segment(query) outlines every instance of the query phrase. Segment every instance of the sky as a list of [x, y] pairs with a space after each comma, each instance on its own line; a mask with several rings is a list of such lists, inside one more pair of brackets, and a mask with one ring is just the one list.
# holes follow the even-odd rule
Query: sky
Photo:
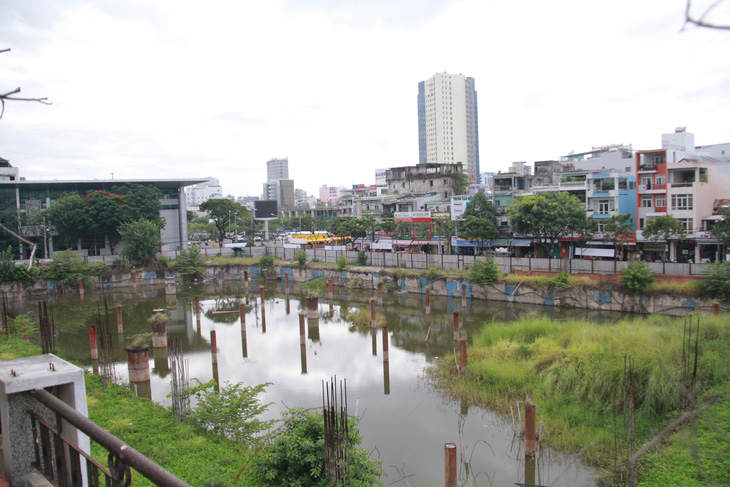
[[[0, 0], [0, 49], [12, 49], [0, 55], [0, 93], [20, 87], [25, 97], [48, 97], [51, 106], [28, 102], [8, 102], [0, 126], [0, 157], [9, 160], [26, 179], [76, 179], [219, 178], [224, 194], [260, 196], [266, 177], [266, 160], [288, 156], [290, 179], [311, 195], [324, 185], [374, 184], [375, 169], [418, 164], [417, 83], [443, 71], [474, 77], [478, 96], [481, 171], [504, 171], [514, 161], [546, 160], [608, 144], [633, 144], [634, 149], [660, 148], [662, 135], [684, 125], [699, 145], [730, 142], [730, 32], [684, 26], [685, 0], [546, 1], [542, 0], [294, 0], [238, 1], [138, 0], [112, 1]], [[729, 18], [730, 0], [725, 0], [708, 19], [719, 21]], [[694, 0], [693, 11], [700, 14], [707, 0]]]

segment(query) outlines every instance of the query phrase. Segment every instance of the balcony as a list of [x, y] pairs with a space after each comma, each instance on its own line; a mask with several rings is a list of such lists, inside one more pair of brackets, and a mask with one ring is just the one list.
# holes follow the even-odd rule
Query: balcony
[[673, 188], [690, 188], [694, 187], [695, 183], [693, 182], [679, 182], [675, 183], [670, 183], [670, 187]]

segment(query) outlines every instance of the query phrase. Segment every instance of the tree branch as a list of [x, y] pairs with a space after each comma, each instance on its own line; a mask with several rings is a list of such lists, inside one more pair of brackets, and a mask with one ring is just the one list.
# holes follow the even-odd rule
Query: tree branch
[[721, 25], [709, 23], [705, 19], [710, 12], [717, 6], [725, 0], [717, 0], [705, 10], [699, 18], [700, 19], [694, 18], [690, 12], [691, 8], [691, 0], [687, 0], [685, 11], [685, 24], [691, 24], [700, 27], [722, 30], [730, 30], [730, 25]]

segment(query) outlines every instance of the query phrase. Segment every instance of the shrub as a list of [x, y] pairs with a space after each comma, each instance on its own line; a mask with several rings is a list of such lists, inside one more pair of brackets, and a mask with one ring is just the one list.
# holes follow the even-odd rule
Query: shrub
[[83, 257], [79, 255], [76, 252], [69, 250], [54, 253], [51, 263], [45, 268], [44, 275], [45, 278], [58, 281], [71, 281], [89, 276], [89, 268]]
[[499, 268], [492, 258], [484, 260], [476, 259], [472, 265], [468, 269], [468, 279], [474, 283], [481, 285], [486, 285], [494, 283], [502, 274]]
[[202, 275], [204, 268], [200, 254], [200, 249], [196, 246], [191, 246], [188, 251], [182, 251], [176, 260], [178, 272], [181, 277], [186, 280], [190, 280], [199, 279]]
[[640, 261], [629, 264], [627, 268], [623, 269], [621, 279], [622, 284], [633, 294], [639, 294], [648, 288], [654, 281], [651, 270], [649, 268], [643, 261]]
[[7, 333], [11, 336], [18, 338], [32, 338], [37, 333], [37, 329], [31, 317], [31, 312], [26, 312], [28, 313], [18, 315], [17, 317], [8, 319], [7, 328]]
[[215, 390], [215, 380], [213, 379], [206, 383], [190, 388], [190, 393], [197, 397], [197, 406], [190, 413], [190, 418], [196, 423], [208, 430], [237, 442], [250, 442], [256, 434], [271, 427], [274, 421], [262, 421], [256, 418], [266, 411], [270, 404], [262, 404], [257, 397], [270, 383], [260, 384], [252, 387], [246, 386], [241, 382], [234, 384], [226, 382], [218, 394]]
[[563, 270], [559, 273], [555, 275], [553, 279], [554, 285], [557, 289], [566, 289], [570, 287], [570, 275]]
[[105, 279], [109, 277], [111, 273], [111, 269], [103, 262], [98, 262], [100, 263], [95, 263], [88, 266], [88, 271], [89, 275], [102, 279]]
[[337, 262], [337, 270], [342, 271], [344, 271], [347, 267], [349, 263], [347, 258], [346, 255], [341, 255]]
[[359, 251], [358, 254], [355, 264], [359, 266], [363, 266], [367, 265], [367, 261], [368, 259], [367, 255], [365, 251]]
[[304, 250], [300, 250], [296, 252], [295, 257], [297, 263], [300, 267], [304, 267], [305, 263], [306, 265], [307, 257], [306, 253]]
[[705, 270], [704, 275], [704, 279], [701, 281], [700, 286], [702, 293], [711, 298], [727, 301], [730, 300], [730, 261], [720, 263], [716, 263]]
[[[322, 413], [309, 412], [303, 409], [292, 409], [283, 413], [284, 423], [271, 437], [271, 442], [263, 447], [261, 454], [256, 456], [248, 473], [251, 485], [266, 486], [324, 486], [331, 485], [324, 464], [325, 443], [324, 438], [324, 418]], [[369, 459], [367, 451], [359, 446], [361, 438], [354, 419], [349, 419], [347, 440], [349, 448], [349, 486], [358, 487], [383, 485], [378, 479], [382, 472], [381, 461]]]
[[438, 267], [430, 267], [427, 272], [426, 276], [429, 281], [437, 280], [437, 279], [441, 278], [441, 273]]
[[263, 269], [269, 269], [273, 267], [274, 263], [275, 260], [273, 256], [265, 255], [259, 258], [259, 266]]

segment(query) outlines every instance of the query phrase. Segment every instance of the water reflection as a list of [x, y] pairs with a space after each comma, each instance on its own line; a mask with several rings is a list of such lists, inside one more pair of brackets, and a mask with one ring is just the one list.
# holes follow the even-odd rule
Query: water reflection
[[[567, 465], [562, 457], [543, 454], [535, 464], [525, 463], [521, 454], [514, 449], [512, 427], [499, 416], [461, 401], [452, 401], [431, 388], [423, 372], [429, 363], [459, 348], [454, 338], [470, 339], [487, 323], [543, 314], [543, 308], [468, 300], [464, 309], [460, 297], [430, 297], [430, 314], [426, 315], [424, 295], [388, 293], [378, 300], [378, 314], [383, 316], [387, 330], [352, 324], [343, 319], [346, 310], [361, 311], [369, 318], [371, 293], [335, 288], [333, 296], [310, 317], [291, 312], [291, 298], [297, 311], [307, 312], [306, 296], [291, 282], [289, 291], [271, 282], [261, 287], [257, 281], [178, 287], [174, 299], [164, 293], [124, 291], [98, 295], [87, 290], [83, 307], [77, 295], [50, 298], [58, 331], [58, 350], [67, 358], [90, 366], [87, 329], [97, 321], [97, 301], [105, 298], [112, 303], [120, 303], [123, 320], [123, 333], [113, 335], [118, 358], [116, 377], [128, 383], [127, 366], [122, 356], [124, 340], [150, 333], [147, 320], [155, 308], [164, 308], [169, 316], [167, 336], [180, 341], [191, 379], [242, 382], [248, 385], [269, 382], [274, 384], [261, 398], [263, 402], [274, 402], [266, 418], [276, 418], [288, 407], [321, 408], [321, 381], [334, 376], [347, 379], [350, 412], [358, 415], [365, 447], [384, 460], [385, 485], [443, 485], [444, 471], [443, 444], [450, 442], [458, 443], [460, 479], [469, 479], [464, 485], [506, 485], [534, 478], [529, 472], [536, 471], [537, 481], [547, 485]], [[150, 359], [152, 370], [150, 381], [132, 386], [141, 396], [169, 406], [170, 376], [166, 349], [155, 349]], [[584, 485], [593, 481], [589, 470], [577, 465], [561, 481], [561, 485]], [[548, 310], [552, 318], [586, 317], [586, 311], [555, 308]], [[602, 313], [601, 318], [615, 319], [617, 315]], [[27, 303], [29, 311], [38, 306], [34, 303]]]

